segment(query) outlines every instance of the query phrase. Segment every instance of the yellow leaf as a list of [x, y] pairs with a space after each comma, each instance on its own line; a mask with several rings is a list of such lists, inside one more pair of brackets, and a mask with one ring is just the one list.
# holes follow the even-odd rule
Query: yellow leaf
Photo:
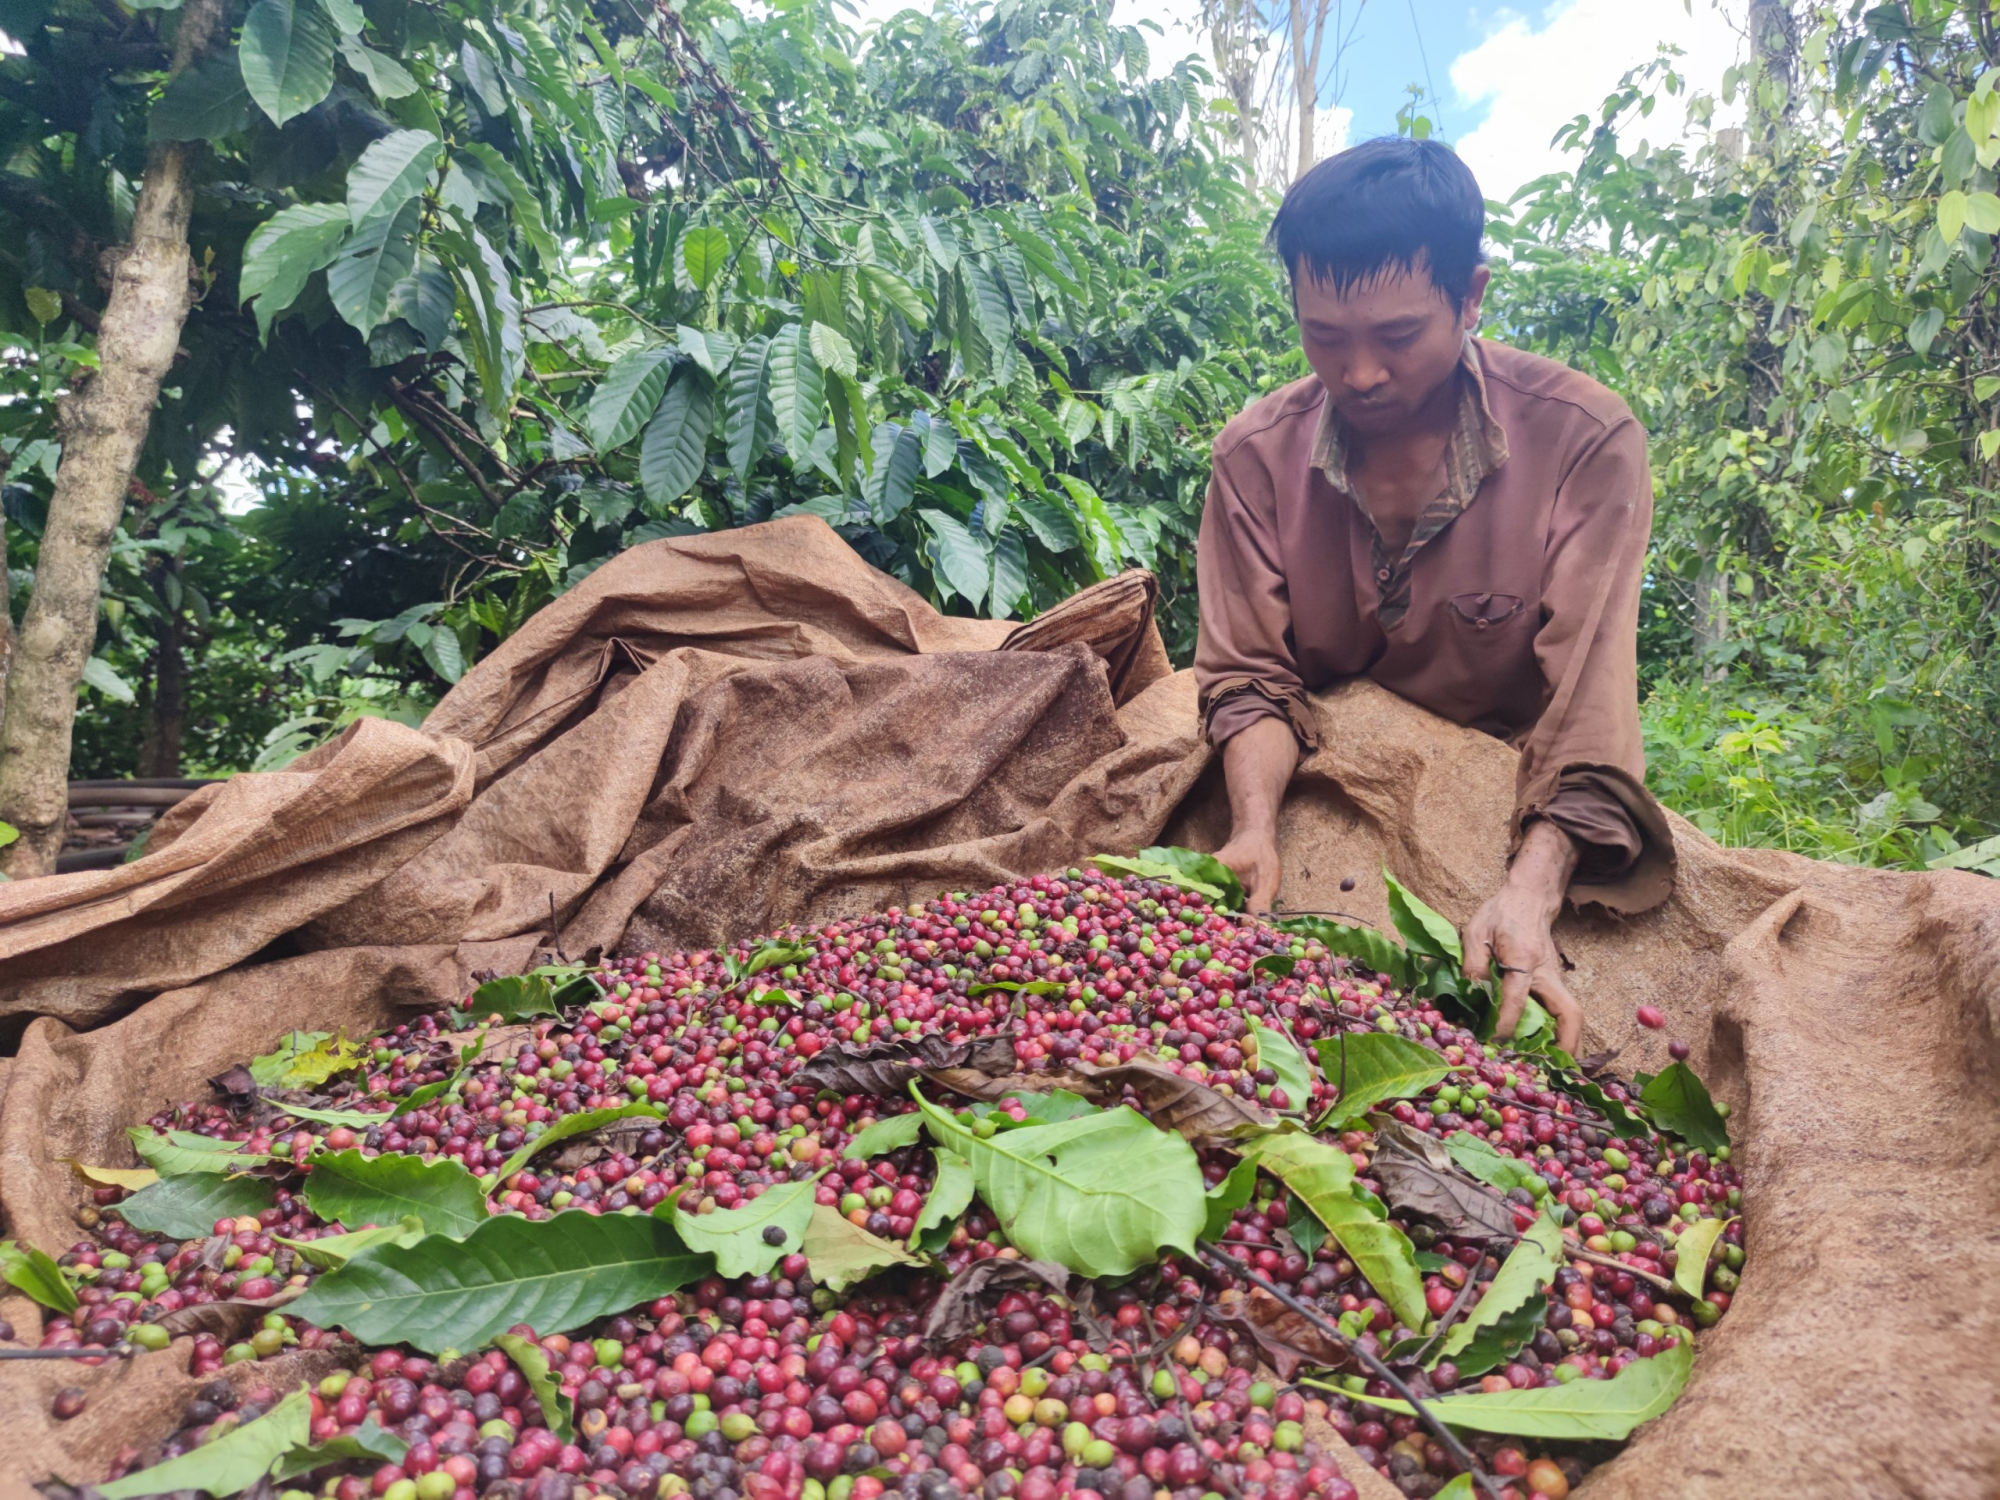
[[80, 1178], [96, 1186], [121, 1188], [130, 1191], [136, 1191], [159, 1181], [159, 1174], [151, 1168], [117, 1169], [88, 1165], [74, 1158], [64, 1158]]

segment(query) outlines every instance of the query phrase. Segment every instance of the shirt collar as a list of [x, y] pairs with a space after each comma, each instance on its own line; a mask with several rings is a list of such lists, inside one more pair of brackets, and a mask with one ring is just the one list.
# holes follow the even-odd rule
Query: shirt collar
[[[1445, 486], [1442, 497], [1461, 509], [1470, 502], [1484, 478], [1507, 462], [1509, 448], [1506, 433], [1492, 413], [1477, 340], [1468, 332], [1464, 337], [1458, 368], [1462, 376], [1457, 424], [1445, 454]], [[1347, 441], [1332, 400], [1323, 400], [1312, 452], [1312, 466], [1322, 471], [1336, 490], [1351, 492], [1347, 469]]]

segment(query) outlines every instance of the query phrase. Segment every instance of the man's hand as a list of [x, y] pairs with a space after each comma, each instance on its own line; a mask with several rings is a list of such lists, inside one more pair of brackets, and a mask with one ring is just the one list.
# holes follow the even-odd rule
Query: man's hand
[[1255, 721], [1229, 739], [1223, 749], [1225, 778], [1231, 803], [1232, 836], [1216, 855], [1244, 884], [1250, 911], [1269, 911], [1279, 892], [1282, 874], [1276, 839], [1277, 812], [1299, 756], [1298, 743], [1288, 720], [1269, 715]]
[[1253, 912], [1269, 912], [1280, 887], [1282, 872], [1274, 829], [1257, 828], [1234, 833], [1228, 843], [1218, 850], [1215, 857], [1234, 872], [1245, 887], [1249, 909]]
[[1523, 1014], [1530, 993], [1544, 1005], [1556, 1024], [1558, 1046], [1575, 1055], [1582, 1032], [1582, 1011], [1562, 980], [1561, 960], [1550, 931], [1577, 860], [1577, 850], [1567, 834], [1546, 819], [1531, 824], [1510, 867], [1504, 886], [1479, 909], [1465, 931], [1465, 970], [1472, 978], [1491, 979], [1497, 969], [1502, 1002], [1496, 1034], [1511, 1038]]

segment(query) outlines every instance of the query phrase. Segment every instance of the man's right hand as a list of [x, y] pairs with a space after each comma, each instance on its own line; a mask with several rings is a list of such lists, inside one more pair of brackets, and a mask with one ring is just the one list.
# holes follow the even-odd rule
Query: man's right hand
[[1249, 910], [1253, 912], [1269, 912], [1281, 885], [1282, 871], [1274, 832], [1260, 829], [1237, 832], [1214, 856], [1232, 870], [1245, 887]]
[[1230, 738], [1223, 748], [1224, 768], [1232, 815], [1231, 836], [1216, 856], [1233, 870], [1244, 885], [1249, 906], [1252, 912], [1270, 911], [1279, 891], [1282, 872], [1276, 842], [1277, 813], [1299, 757], [1299, 745], [1288, 720], [1278, 716], [1261, 717]]

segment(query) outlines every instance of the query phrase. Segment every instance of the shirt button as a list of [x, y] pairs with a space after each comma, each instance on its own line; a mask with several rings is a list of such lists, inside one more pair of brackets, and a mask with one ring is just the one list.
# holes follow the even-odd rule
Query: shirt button
[[1385, 583], [1389, 581], [1392, 575], [1390, 570], [1385, 568], [1378, 570], [1376, 575], [1379, 581]]
[[1491, 622], [1486, 618], [1478, 618], [1475, 622], [1475, 626], [1476, 630], [1483, 631], [1487, 630]]

